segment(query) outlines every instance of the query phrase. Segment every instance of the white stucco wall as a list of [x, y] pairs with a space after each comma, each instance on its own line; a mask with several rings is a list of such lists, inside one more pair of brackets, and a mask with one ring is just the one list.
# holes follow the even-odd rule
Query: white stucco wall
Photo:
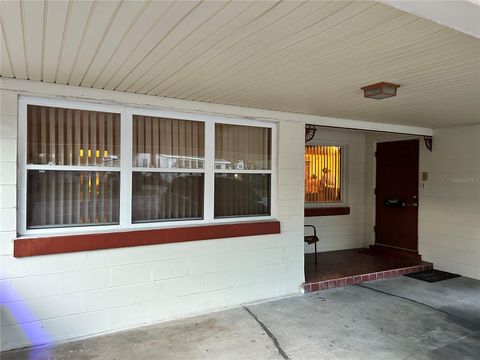
[[0, 118], [0, 208], [0, 237], [1, 245], [0, 268], [1, 311], [1, 350], [64, 340], [108, 332], [214, 310], [263, 299], [298, 293], [303, 282], [303, 194], [304, 124], [286, 119], [278, 120], [278, 218], [281, 223], [281, 234], [200, 241], [20, 258], [14, 258], [12, 242], [16, 235], [16, 198], [17, 98], [20, 93], [38, 96], [66, 96], [70, 98], [148, 106], [162, 106], [183, 111], [206, 112], [210, 110], [218, 114], [244, 117], [243, 109], [238, 108], [172, 100], [104, 91], [23, 81], [20, 89], [13, 90], [2, 82]]
[[[326, 143], [346, 145], [348, 150], [347, 156], [345, 160], [347, 164], [345, 178], [346, 186], [346, 205], [350, 207], [350, 214], [337, 216], [305, 217], [305, 224], [315, 225], [317, 229], [317, 234], [320, 240], [317, 244], [317, 251], [330, 251], [357, 248], [363, 248], [365, 243], [364, 238], [365, 180], [365, 132], [322, 127], [317, 129], [315, 136], [308, 144]], [[309, 245], [305, 244], [305, 252], [308, 253], [314, 252], [314, 245]]]

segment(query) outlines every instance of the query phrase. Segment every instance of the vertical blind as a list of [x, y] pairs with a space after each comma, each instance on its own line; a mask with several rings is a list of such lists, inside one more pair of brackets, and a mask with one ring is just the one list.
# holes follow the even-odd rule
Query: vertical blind
[[310, 203], [329, 203], [341, 201], [341, 156], [342, 152], [340, 147], [334, 146], [327, 146], [319, 145], [315, 146], [305, 145], [305, 202]]
[[[214, 218], [241, 216], [255, 216], [270, 215], [271, 205], [271, 176], [268, 172], [271, 168], [271, 128], [224, 124], [215, 124], [215, 173]], [[221, 173], [226, 170], [234, 170], [236, 173]]]
[[271, 175], [267, 174], [247, 174], [215, 174], [215, 199], [214, 210], [216, 218], [239, 216], [261, 216], [270, 214], [271, 202], [270, 196], [271, 190]]
[[[132, 181], [132, 223], [157, 221], [203, 219], [204, 193], [204, 176], [205, 148], [204, 143], [205, 137], [204, 122], [133, 115], [133, 162], [134, 168], [143, 168], [142, 172], [134, 169]], [[144, 168], [159, 169], [179, 169], [173, 172], [144, 171]], [[192, 173], [192, 168], [203, 171]]]
[[90, 166], [119, 166], [120, 148], [120, 115], [111, 113], [29, 105], [27, 117], [27, 164]]
[[219, 124], [217, 123], [215, 127], [215, 169], [222, 169], [253, 170], [266, 170], [271, 169], [271, 128], [267, 128], [225, 124]]
[[204, 175], [200, 173], [169, 173], [147, 172], [134, 172], [132, 182], [133, 189], [132, 202], [132, 222], [136, 223], [166, 220], [170, 220], [203, 219], [204, 184]]
[[119, 219], [119, 172], [59, 171], [29, 170], [27, 180], [27, 223], [29, 228], [47, 227], [118, 224]]
[[[120, 172], [102, 171], [102, 167], [119, 167], [120, 155], [120, 114], [32, 105], [28, 105], [27, 109], [27, 228], [115, 224], [119, 224], [119, 196]], [[74, 169], [68, 170], [69, 166], [91, 167], [93, 171]], [[34, 169], [28, 168], [29, 164], [37, 167]]]
[[205, 156], [204, 141], [205, 136], [203, 122], [133, 115], [133, 163], [134, 167], [161, 168], [198, 169], [203, 169]]

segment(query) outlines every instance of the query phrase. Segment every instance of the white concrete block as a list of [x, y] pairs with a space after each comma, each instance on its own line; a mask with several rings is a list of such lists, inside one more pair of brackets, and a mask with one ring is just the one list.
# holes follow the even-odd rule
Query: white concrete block
[[132, 262], [148, 262], [161, 260], [168, 259], [172, 258], [172, 248], [171, 244], [158, 244], [160, 245], [155, 245], [132, 247], [131, 252]]
[[281, 222], [281, 232], [293, 230], [302, 231], [303, 231], [304, 227], [304, 218], [299, 216], [293, 215], [292, 216], [288, 215], [283, 215], [278, 217]]
[[87, 260], [84, 268], [91, 268], [110, 267], [132, 263], [132, 248], [118, 248], [116, 249], [98, 250], [96, 251], [86, 252]]
[[6, 162], [8, 161], [0, 161], [0, 185], [11, 185], [16, 186], [16, 175], [17, 169], [16, 162], [12, 161]]
[[48, 275], [44, 275], [28, 277], [0, 280], [0, 288], [2, 292], [2, 302], [6, 302], [25, 301], [25, 300], [50, 296], [59, 295], [62, 293], [62, 274], [50, 274]]
[[[54, 339], [60, 341], [81, 336], [99, 334], [110, 330], [110, 311], [106, 310], [98, 311], [45, 320], [40, 323], [43, 328], [50, 338], [50, 342]], [[33, 325], [37, 323], [29, 323]]]
[[15, 139], [18, 137], [17, 134], [17, 116], [5, 115], [0, 115], [0, 138], [8, 139]]
[[125, 306], [131, 304], [131, 292], [129, 286], [125, 286], [121, 287], [109, 288], [103, 289], [90, 291], [86, 293], [87, 295], [87, 307], [88, 311], [95, 311], [105, 309], [111, 309], [117, 307]]
[[152, 263], [144, 263], [138, 264], [121, 266], [113, 267], [111, 270], [111, 285], [116, 286], [134, 284], [149, 282], [152, 280]]
[[298, 137], [294, 135], [291, 137], [279, 137], [278, 145], [279, 147], [279, 151], [282, 152], [287, 152], [291, 151], [292, 153], [296, 153], [300, 152], [300, 148], [303, 154], [304, 152], [304, 135]]
[[303, 144], [305, 140], [305, 124], [303, 123], [298, 122], [294, 121], [281, 121], [278, 127], [279, 133], [279, 138], [295, 138], [300, 140]]
[[5, 231], [15, 231], [16, 229], [16, 209], [14, 208], [9, 208], [7, 209], [0, 209], [0, 231], [4, 232]]
[[206, 255], [214, 253], [218, 253], [217, 244], [222, 242], [225, 239], [219, 239], [217, 240], [205, 240], [186, 242], [173, 243], [169, 244], [171, 247], [171, 258], [174, 259], [181, 258], [185, 258], [193, 256]]
[[174, 260], [168, 260], [160, 261], [153, 263], [153, 279], [158, 280], [181, 277], [188, 275], [188, 268], [187, 263], [185, 259], [176, 259]]
[[[16, 235], [16, 231], [9, 231], [5, 232], [0, 232], [0, 256], [5, 255], [12, 255], [13, 253], [13, 240], [15, 239]], [[0, 261], [1, 263], [1, 258]]]
[[130, 287], [131, 296], [133, 304], [139, 303], [143, 303], [151, 301], [160, 298], [159, 294], [161, 293], [162, 285], [160, 282], [150, 282], [148, 283], [144, 283], [132, 285]]
[[16, 187], [12, 185], [0, 185], [0, 208], [15, 208], [17, 205], [17, 198]]
[[218, 271], [222, 271], [222, 260], [221, 256], [215, 255], [207, 255], [209, 256], [194, 257], [188, 259], [188, 274], [193, 275], [206, 273]]
[[304, 176], [304, 170], [303, 168], [301, 169], [278, 169], [278, 180], [277, 178], [278, 185], [293, 185], [302, 186], [303, 188]]
[[0, 161], [17, 161], [17, 139], [0, 138]]
[[187, 313], [187, 303], [185, 297], [179, 297], [181, 298], [167, 299], [163, 299], [158, 301], [154, 301], [149, 303], [150, 307], [150, 318], [152, 322], [156, 322], [175, 318], [181, 316], [185, 316]]
[[279, 184], [278, 187], [278, 199], [281, 200], [296, 200], [303, 199], [304, 197], [304, 188], [303, 183], [298, 183], [300, 184]]
[[277, 211], [280, 216], [285, 215], [300, 215], [304, 213], [304, 203], [303, 199], [299, 199], [301, 200], [278, 200], [278, 211]]
[[87, 252], [74, 252], [76, 253], [58, 254], [43, 256], [38, 256], [15, 259], [16, 261], [26, 265], [28, 270], [29, 266], [28, 274], [31, 275], [55, 273], [59, 273], [83, 270], [85, 269], [89, 269], [91, 264], [88, 263]]
[[222, 291], [211, 291], [209, 292], [198, 293], [186, 296], [186, 301], [187, 313], [193, 314], [203, 312], [210, 311], [214, 309], [218, 309], [225, 306], [225, 302]]
[[299, 151], [295, 153], [287, 152], [280, 153], [278, 157], [278, 168], [281, 169], [304, 169], [304, 163], [305, 159], [304, 154], [304, 150], [302, 146], [302, 151]]
[[91, 270], [81, 271], [67, 272], [62, 274], [63, 288], [63, 293], [79, 292], [98, 289], [105, 288], [109, 286], [110, 278], [110, 272], [108, 268], [102, 268]]
[[17, 114], [17, 109], [18, 105], [17, 102], [18, 97], [16, 93], [12, 91], [2, 90], [0, 92], [0, 114], [5, 115], [16, 116]]
[[112, 309], [110, 312], [110, 319], [109, 330], [111, 331], [144, 325], [150, 323], [150, 308], [149, 304], [142, 303], [140, 304], [134, 304], [123, 307]]
[[16, 302], [8, 303], [8, 306], [2, 308], [2, 315], [10, 308], [24, 308], [29, 310], [21, 313], [22, 317], [10, 318], [11, 323], [6, 320], [4, 321], [2, 316], [2, 326], [8, 325], [12, 325], [16, 323], [24, 323], [38, 321], [52, 318], [78, 314], [86, 312], [86, 293], [80, 293], [78, 294], [71, 294], [65, 295], [44, 297], [30, 300], [21, 300]]

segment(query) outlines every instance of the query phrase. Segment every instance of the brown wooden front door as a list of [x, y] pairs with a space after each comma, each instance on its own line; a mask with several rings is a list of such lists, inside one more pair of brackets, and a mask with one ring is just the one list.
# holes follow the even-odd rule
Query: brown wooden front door
[[418, 239], [418, 180], [419, 158], [419, 140], [408, 140], [406, 141], [386, 142], [377, 144], [376, 159], [376, 213], [375, 240], [376, 244], [417, 251]]

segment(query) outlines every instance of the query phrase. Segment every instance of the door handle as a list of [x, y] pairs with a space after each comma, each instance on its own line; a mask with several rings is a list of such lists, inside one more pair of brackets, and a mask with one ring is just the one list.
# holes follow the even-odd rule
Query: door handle
[[406, 205], [408, 206], [406, 207], [414, 207], [414, 208], [418, 207], [418, 203], [414, 202]]

